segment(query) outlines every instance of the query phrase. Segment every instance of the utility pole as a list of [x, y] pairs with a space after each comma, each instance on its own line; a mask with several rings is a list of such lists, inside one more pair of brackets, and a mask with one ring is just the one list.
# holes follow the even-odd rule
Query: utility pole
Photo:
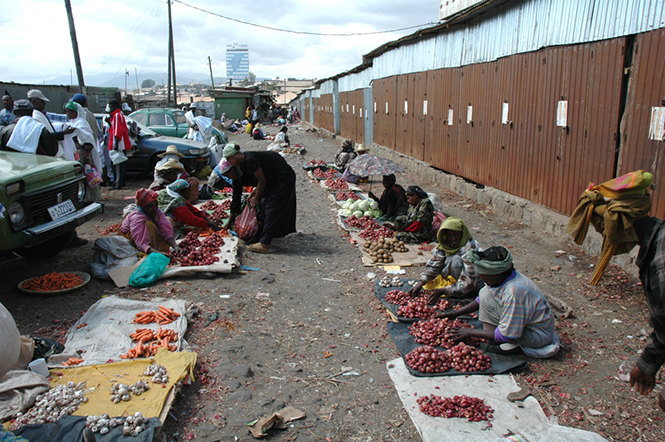
[[172, 68], [173, 40], [172, 26], [171, 5], [171, 0], [167, 0], [168, 8], [169, 32], [168, 55], [168, 75], [167, 98], [167, 106], [171, 106], [171, 90]]
[[211, 78], [211, 83], [213, 90], [214, 88], [214, 84], [213, 73], [211, 64], [211, 60], [210, 56], [208, 56], [209, 66]]
[[127, 97], [127, 86], [129, 74], [129, 72], [126, 68], [125, 73], [125, 97]]
[[136, 83], [137, 87], [136, 88], [138, 92], [140, 89], [138, 79], [137, 69], [135, 66], [135, 71]]
[[83, 74], [81, 62], [79, 52], [76, 34], [72, 12], [70, 0], [65, 0], [65, 6], [68, 18], [70, 33], [75, 61], [80, 92], [85, 94], [85, 87]]

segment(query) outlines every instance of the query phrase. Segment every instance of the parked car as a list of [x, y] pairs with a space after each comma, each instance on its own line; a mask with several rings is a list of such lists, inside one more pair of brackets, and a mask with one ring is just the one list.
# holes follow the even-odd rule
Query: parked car
[[[132, 119], [157, 133], [161, 135], [184, 138], [188, 133], [189, 126], [184, 111], [170, 108], [145, 108], [137, 110], [129, 115]], [[218, 136], [219, 142], [226, 144], [228, 138], [226, 134], [215, 127], [211, 127], [212, 136]]]
[[129, 115], [134, 121], [147, 127], [157, 133], [167, 136], [182, 138], [188, 133], [188, 125], [185, 116], [185, 112], [181, 110], [168, 108], [143, 108], [137, 110]]
[[47, 257], [54, 256], [66, 247], [74, 236], [75, 228], [103, 213], [103, 204], [95, 202], [84, 202], [86, 187], [84, 183], [85, 177], [79, 162], [53, 158], [48, 156], [11, 152], [0, 152], [0, 253], [15, 252], [28, 258]]
[[[136, 146], [127, 162], [127, 170], [131, 172], [141, 172], [152, 176], [155, 164], [161, 159], [158, 155], [165, 152], [168, 145], [175, 145], [180, 153], [185, 155], [180, 161], [188, 172], [194, 173], [208, 165], [210, 156], [210, 151], [206, 145], [200, 142], [160, 135], [138, 122], [137, 122], [140, 132], [138, 137], [136, 137]], [[102, 128], [104, 119], [108, 114], [94, 114], [101, 129]], [[130, 117], [126, 117], [128, 124], [135, 120]]]

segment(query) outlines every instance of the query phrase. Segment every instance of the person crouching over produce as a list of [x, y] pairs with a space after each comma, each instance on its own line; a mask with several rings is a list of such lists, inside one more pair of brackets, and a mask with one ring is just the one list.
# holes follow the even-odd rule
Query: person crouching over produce
[[451, 276], [455, 278], [457, 282], [449, 286], [434, 290], [429, 300], [429, 304], [435, 304], [441, 296], [450, 296], [459, 298], [470, 297], [476, 297], [480, 290], [484, 285], [483, 281], [479, 278], [476, 267], [464, 258], [465, 254], [470, 250], [481, 251], [480, 245], [472, 238], [471, 234], [464, 221], [456, 217], [449, 217], [442, 224], [437, 234], [438, 246], [432, 251], [432, 255], [426, 264], [425, 269], [421, 274], [420, 279], [408, 292], [410, 296], [414, 297], [418, 296], [423, 286], [440, 275], [444, 278]]
[[485, 285], [480, 291], [478, 298], [468, 305], [457, 310], [438, 315], [438, 317], [454, 318], [478, 310], [480, 320], [483, 324], [483, 329], [457, 328], [452, 329], [452, 336], [457, 340], [463, 340], [468, 337], [477, 337], [496, 342], [499, 346], [490, 350], [498, 353], [515, 351], [519, 348], [528, 356], [534, 358], [550, 358], [557, 354], [560, 348], [559, 339], [555, 331], [554, 316], [547, 299], [532, 280], [514, 270], [512, 254], [505, 247], [495, 246], [483, 251], [469, 250], [464, 257], [474, 265]]
[[167, 217], [171, 217], [176, 226], [185, 225], [199, 227], [208, 227], [216, 231], [221, 230], [220, 226], [210, 220], [206, 213], [198, 209], [186, 199], [190, 193], [190, 184], [186, 181], [182, 179], [178, 179], [164, 189], [157, 192], [157, 200], [159, 208]]
[[393, 225], [387, 224], [385, 225], [395, 231], [397, 239], [404, 242], [416, 244], [424, 242], [428, 242], [434, 239], [436, 232], [433, 227], [434, 211], [433, 205], [425, 191], [418, 186], [412, 185], [407, 188], [406, 193], [406, 197], [409, 207], [406, 215], [396, 217]]
[[155, 253], [167, 254], [172, 247], [176, 254], [180, 252], [180, 248], [175, 243], [172, 225], [170, 221], [158, 207], [157, 197], [157, 193], [149, 189], [141, 188], [136, 191], [136, 209], [132, 210], [125, 218], [122, 223], [120, 229], [121, 235], [129, 239], [134, 247], [144, 254]]
[[347, 164], [357, 156], [357, 154], [354, 149], [355, 144], [353, 140], [347, 139], [343, 143], [339, 151], [335, 154], [334, 161], [336, 166], [341, 169], [345, 169]]
[[[190, 202], [195, 204], [198, 200], [199, 188], [200, 182], [198, 178], [189, 175], [184, 168], [181, 163], [174, 158], [170, 158], [160, 166], [155, 167], [155, 174], [156, 178], [150, 186], [150, 190], [159, 191], [164, 189], [170, 184], [174, 182], [178, 179], [183, 179], [190, 184], [190, 192], [185, 198]], [[171, 146], [176, 150], [175, 146]], [[167, 146], [167, 153], [169, 150]]]
[[260, 253], [269, 253], [273, 238], [283, 237], [296, 231], [296, 208], [295, 173], [283, 157], [275, 152], [268, 151], [242, 152], [236, 144], [229, 143], [224, 149], [223, 155], [232, 166], [223, 174], [233, 180], [233, 194], [230, 217], [224, 227], [231, 229], [237, 215], [241, 213], [242, 192], [244, 186], [251, 186], [255, 188], [248, 198], [248, 203], [253, 207], [258, 206], [261, 202], [264, 219], [263, 227], [259, 239], [259, 243], [248, 246], [248, 250]]
[[409, 205], [406, 199], [406, 193], [402, 186], [396, 184], [396, 178], [394, 174], [384, 175], [382, 181], [384, 189], [380, 199], [375, 196], [371, 191], [367, 194], [370, 198], [378, 202], [378, 207], [383, 214], [380, 220], [394, 220], [396, 216], [404, 215], [407, 213]]

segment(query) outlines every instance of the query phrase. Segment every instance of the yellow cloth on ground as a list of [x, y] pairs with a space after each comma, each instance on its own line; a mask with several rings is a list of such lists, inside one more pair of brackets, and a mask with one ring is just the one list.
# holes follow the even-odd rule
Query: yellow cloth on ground
[[446, 279], [442, 275], [438, 275], [437, 277], [423, 285], [422, 289], [429, 290], [433, 290], [443, 288], [451, 285], [456, 283], [458, 281], [450, 274]]
[[600, 259], [590, 283], [593, 285], [597, 284], [612, 256], [630, 252], [639, 242], [633, 227], [634, 221], [647, 216], [652, 206], [651, 196], [646, 190], [651, 184], [652, 174], [640, 170], [606, 182], [598, 186], [592, 185], [581, 195], [578, 205], [572, 215], [566, 228], [566, 232], [571, 235], [576, 243], [581, 245], [585, 240], [589, 224], [593, 224], [596, 230], [603, 235], [603, 241]]
[[[193, 370], [196, 363], [197, 354], [193, 352], [171, 352], [161, 347], [153, 358], [130, 360], [105, 364], [50, 370], [53, 380], [50, 386], [65, 384], [70, 381], [77, 383], [85, 381], [88, 401], [72, 414], [78, 416], [107, 414], [114, 416], [131, 415], [138, 411], [146, 417], [159, 417], [166, 400], [171, 389], [178, 381], [182, 380], [188, 385], [193, 379]], [[163, 365], [167, 369], [169, 378], [168, 383], [164, 384], [156, 384], [149, 381], [150, 389], [139, 396], [132, 395], [129, 401], [122, 401], [116, 404], [111, 399], [111, 387], [114, 382], [123, 383], [131, 386], [140, 380], [150, 381], [151, 376], [142, 376], [146, 368], [154, 358], [155, 364]]]

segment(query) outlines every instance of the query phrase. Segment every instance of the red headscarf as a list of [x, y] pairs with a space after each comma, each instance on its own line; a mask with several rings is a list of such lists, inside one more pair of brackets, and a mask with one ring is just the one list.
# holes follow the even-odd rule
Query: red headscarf
[[138, 207], [144, 207], [153, 201], [156, 201], [158, 196], [155, 191], [143, 188], [137, 190], [135, 197], [136, 199], [136, 203]]

